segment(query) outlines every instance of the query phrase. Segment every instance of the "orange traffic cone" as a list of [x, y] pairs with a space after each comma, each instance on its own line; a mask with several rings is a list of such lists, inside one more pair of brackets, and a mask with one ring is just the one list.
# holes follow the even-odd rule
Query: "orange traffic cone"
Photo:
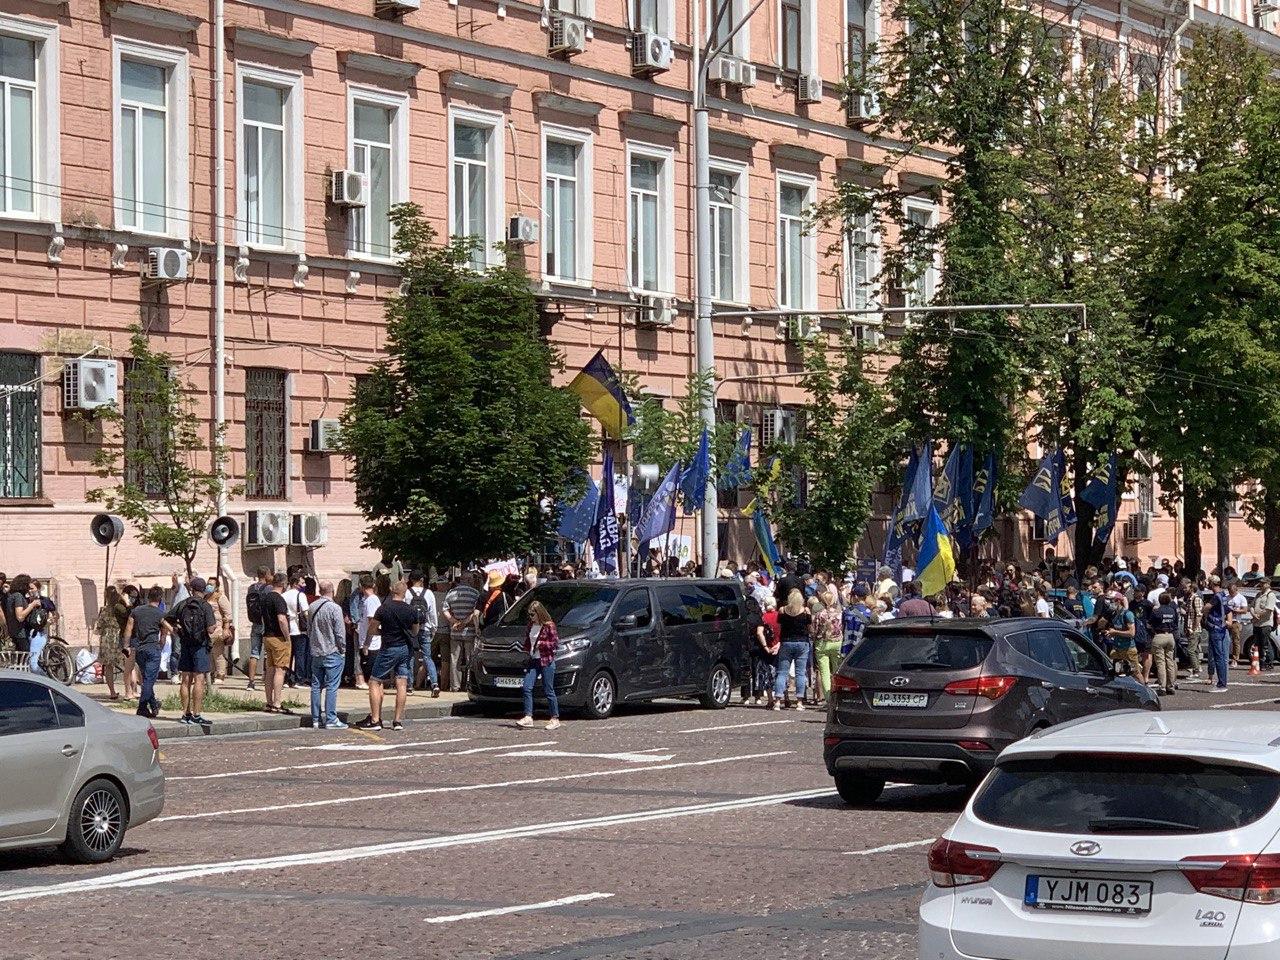
[[1250, 666], [1248, 673], [1249, 676], [1256, 676], [1261, 674], [1260, 661], [1260, 657], [1257, 645], [1252, 646]]

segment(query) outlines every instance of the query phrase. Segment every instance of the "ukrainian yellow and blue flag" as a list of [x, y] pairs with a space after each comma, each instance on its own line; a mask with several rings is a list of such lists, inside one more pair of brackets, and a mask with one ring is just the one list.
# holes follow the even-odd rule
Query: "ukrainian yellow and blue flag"
[[620, 438], [627, 428], [635, 423], [634, 414], [615, 372], [606, 359], [602, 350], [598, 352], [569, 385], [569, 389], [580, 397], [584, 406], [602, 425], [606, 433], [613, 438]]
[[917, 557], [917, 579], [923, 596], [928, 597], [942, 592], [954, 577], [956, 566], [950, 536], [935, 505], [931, 502], [926, 516]]

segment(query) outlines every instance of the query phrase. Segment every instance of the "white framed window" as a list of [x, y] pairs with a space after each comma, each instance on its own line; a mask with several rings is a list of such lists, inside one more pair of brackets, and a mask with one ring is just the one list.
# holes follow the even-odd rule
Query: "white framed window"
[[712, 160], [710, 172], [710, 209], [712, 260], [712, 296], [717, 302], [747, 303], [749, 286], [747, 169], [745, 165], [719, 160]]
[[[908, 274], [904, 287], [904, 307], [928, 305], [934, 298], [939, 280], [940, 268], [936, 246], [930, 244], [928, 248], [915, 251], [913, 256], [908, 256], [906, 266]], [[929, 231], [938, 225], [938, 211], [935, 205], [907, 200], [903, 207], [906, 220], [920, 231]]]
[[0, 216], [44, 220], [60, 220], [59, 106], [58, 94], [58, 37], [56, 25], [0, 14]]
[[[707, 12], [705, 30], [713, 49], [728, 40], [736, 25], [747, 17], [750, 7], [746, 0], [711, 0], [704, 5]], [[732, 38], [722, 53], [745, 59], [750, 59], [750, 22], [748, 21]]]
[[777, 234], [778, 238], [777, 295], [780, 306], [789, 309], [803, 309], [813, 307], [816, 301], [816, 238], [808, 223], [808, 212], [815, 202], [816, 180], [791, 173], [777, 176], [778, 211]]
[[[879, 305], [876, 296], [877, 279], [880, 267], [880, 237], [872, 213], [863, 213], [850, 218], [846, 228], [845, 241], [845, 294], [844, 301], [848, 309], [856, 310], [875, 309]], [[855, 324], [870, 318], [853, 317], [851, 321]]]
[[352, 209], [350, 216], [349, 255], [385, 259], [394, 256], [394, 238], [389, 216], [391, 207], [408, 199], [408, 96], [362, 87], [351, 87], [347, 97], [348, 162], [352, 170], [366, 174], [369, 185], [366, 206]]
[[674, 292], [674, 225], [673, 152], [667, 149], [646, 145], [627, 143], [628, 231], [628, 283], [633, 290], [668, 295]]
[[114, 42], [113, 88], [115, 92], [114, 144], [114, 183], [116, 226], [121, 229], [182, 238], [189, 237], [188, 113], [189, 85], [187, 51], [116, 38]]
[[543, 125], [543, 222], [542, 227], [543, 273], [546, 278], [564, 283], [590, 284], [593, 260], [592, 139], [589, 132], [547, 125]]
[[632, 29], [647, 31], [674, 39], [675, 27], [675, 16], [673, 0], [631, 0]]
[[449, 182], [450, 232], [451, 237], [471, 237], [477, 241], [472, 262], [478, 270], [499, 262], [502, 255], [495, 245], [502, 240], [502, 214], [504, 210], [504, 183], [502, 139], [503, 116], [498, 113], [453, 107], [450, 112], [450, 178]]
[[237, 229], [240, 243], [251, 246], [302, 251], [305, 247], [302, 174], [303, 166], [303, 86], [301, 74], [242, 64], [237, 65]]
[[553, 10], [592, 21], [595, 17], [595, 0], [549, 0], [549, 6]]

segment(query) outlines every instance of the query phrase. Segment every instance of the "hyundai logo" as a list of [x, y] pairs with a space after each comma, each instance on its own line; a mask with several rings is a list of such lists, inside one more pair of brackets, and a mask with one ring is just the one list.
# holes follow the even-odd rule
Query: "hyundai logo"
[[1084, 857], [1088, 857], [1096, 855], [1101, 851], [1101, 845], [1094, 841], [1082, 840], [1071, 845], [1070, 852], [1078, 856]]
[[905, 676], [898, 676], [893, 678], [889, 681], [891, 686], [898, 687], [907, 686], [910, 682], [910, 678]]

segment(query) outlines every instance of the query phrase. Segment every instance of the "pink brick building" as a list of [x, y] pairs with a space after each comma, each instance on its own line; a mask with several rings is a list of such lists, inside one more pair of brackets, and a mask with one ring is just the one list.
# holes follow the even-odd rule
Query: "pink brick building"
[[[504, 240], [512, 216], [538, 224], [540, 239], [519, 249], [546, 304], [548, 330], [573, 372], [599, 348], [658, 396], [677, 395], [694, 364], [691, 127], [691, 62], [695, 12], [688, 0], [422, 0], [421, 9], [376, 11], [377, 0], [226, 0], [223, 63], [215, 59], [215, 3], [177, 0], [6, 0], [0, 17], [0, 426], [0, 569], [53, 579], [72, 637], [80, 636], [103, 585], [103, 553], [88, 536], [93, 452], [120, 439], [70, 417], [63, 395], [66, 362], [112, 359], [124, 404], [128, 326], [139, 323], [174, 357], [212, 420], [215, 236], [225, 233], [226, 418], [233, 479], [248, 486], [230, 511], [243, 521], [250, 510], [324, 515], [324, 545], [237, 546], [229, 556], [232, 573], [304, 561], [325, 577], [365, 570], [379, 559], [361, 546], [362, 524], [342, 458], [308, 449], [312, 422], [338, 416], [355, 380], [382, 347], [384, 302], [399, 283], [383, 215], [390, 202], [417, 201], [441, 231]], [[836, 86], [851, 58], [891, 27], [876, 0], [769, 0], [735, 38], [711, 98], [717, 301], [735, 306], [830, 308], [874, 303], [874, 259], [850, 258], [837, 235], [806, 235], [802, 211], [867, 162], [878, 164], [902, 146], [881, 137], [841, 104]], [[790, 428], [784, 409], [802, 400], [790, 379], [799, 359], [785, 327], [723, 319], [714, 328], [723, 411], [772, 430]], [[1102, 2], [1073, 17], [1074, 35], [1127, 44], [1177, 26], [1185, 4]], [[143, 549], [128, 534], [113, 558], [112, 577], [167, 578], [177, 565]], [[1241, 0], [1206, 0], [1199, 19], [1236, 22], [1266, 46], [1278, 43]], [[220, 107], [226, 132], [226, 222], [215, 222], [214, 132]], [[1176, 556], [1175, 518], [1158, 518], [1149, 542], [1124, 547], [1126, 553]], [[364, 207], [334, 203], [331, 173], [363, 171]], [[145, 276], [152, 248], [176, 248], [167, 260], [184, 278], [160, 283]], [[750, 550], [744, 522], [725, 510], [727, 552], [740, 559]], [[940, 175], [937, 157], [899, 166], [903, 182], [925, 184]], [[1261, 553], [1256, 536], [1236, 533], [1232, 546], [1248, 559]], [[213, 98], [218, 69], [226, 91], [221, 106]], [[1010, 550], [1035, 550], [1010, 532]], [[740, 18], [752, 4], [729, 0]], [[938, 216], [922, 201], [915, 216]], [[211, 547], [197, 565], [212, 569]]]

